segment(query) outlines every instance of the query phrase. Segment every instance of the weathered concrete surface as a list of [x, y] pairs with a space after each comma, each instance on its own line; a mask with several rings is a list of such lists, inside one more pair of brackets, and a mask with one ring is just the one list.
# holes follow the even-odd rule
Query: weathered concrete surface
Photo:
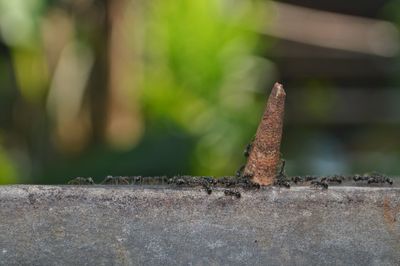
[[333, 187], [325, 190], [302, 187], [287, 189], [267, 188], [256, 191], [241, 191], [241, 198], [225, 196], [222, 190], [207, 195], [204, 190], [192, 188], [182, 189], [173, 188], [128, 186], [121, 187], [103, 186], [80, 187], [70, 186], [2, 186], [0, 190], [0, 265], [202, 265], [387, 265], [400, 265], [400, 188]]

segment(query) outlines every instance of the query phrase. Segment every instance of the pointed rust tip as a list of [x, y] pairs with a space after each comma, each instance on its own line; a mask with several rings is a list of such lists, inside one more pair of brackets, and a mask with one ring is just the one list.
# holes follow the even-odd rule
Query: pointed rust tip
[[284, 97], [286, 96], [286, 93], [283, 87], [283, 85], [277, 82], [276, 82], [273, 87], [272, 91], [271, 92], [271, 96], [272, 94], [275, 98]]
[[261, 185], [269, 185], [273, 184], [276, 176], [277, 170], [280, 164], [280, 148], [282, 132], [285, 100], [286, 94], [281, 83], [275, 83], [267, 102], [267, 105], [262, 119], [257, 130], [256, 136], [249, 154], [248, 160], [243, 173], [248, 176], [252, 176], [252, 181]]

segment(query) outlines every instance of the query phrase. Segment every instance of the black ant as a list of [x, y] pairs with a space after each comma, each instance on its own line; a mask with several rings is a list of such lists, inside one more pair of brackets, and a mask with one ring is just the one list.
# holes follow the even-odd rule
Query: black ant
[[327, 181], [326, 178], [324, 178], [320, 180], [315, 180], [311, 181], [311, 184], [316, 187], [320, 187], [324, 189], [328, 189], [329, 186]]
[[248, 144], [247, 145], [243, 153], [246, 158], [248, 158], [250, 154], [253, 144], [253, 141]]
[[70, 185], [93, 185], [94, 183], [93, 179], [90, 177], [78, 177], [74, 178], [67, 183]]
[[286, 163], [284, 159], [280, 160], [282, 161], [280, 170], [276, 178], [276, 182], [275, 180], [274, 185], [279, 185], [277, 186], [283, 187], [290, 188], [291, 186], [287, 179], [287, 177], [285, 173], [285, 165]]
[[111, 176], [107, 176], [102, 182], [101, 184], [112, 185], [129, 185], [129, 179], [128, 177], [116, 176], [118, 177]]
[[225, 196], [236, 196], [234, 197], [239, 198], [241, 197], [241, 193], [239, 191], [227, 189], [225, 190], [224, 191]]
[[236, 177], [241, 177], [245, 168], [245, 165], [242, 165], [236, 172]]

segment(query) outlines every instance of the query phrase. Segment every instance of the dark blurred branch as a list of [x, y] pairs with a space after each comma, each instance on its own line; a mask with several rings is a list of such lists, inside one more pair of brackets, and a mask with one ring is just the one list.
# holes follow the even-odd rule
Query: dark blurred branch
[[102, 142], [105, 130], [107, 117], [107, 102], [109, 78], [109, 56], [108, 56], [110, 36], [110, 7], [109, 9], [110, 1], [108, 0], [102, 0], [98, 2], [93, 11], [100, 13], [96, 17], [100, 19], [97, 21], [89, 21], [89, 23], [97, 23], [94, 27], [96, 29], [100, 29], [95, 32], [92, 41], [92, 46], [94, 50], [94, 54], [95, 60], [91, 77], [89, 84], [88, 92], [91, 117], [92, 124], [93, 144]]

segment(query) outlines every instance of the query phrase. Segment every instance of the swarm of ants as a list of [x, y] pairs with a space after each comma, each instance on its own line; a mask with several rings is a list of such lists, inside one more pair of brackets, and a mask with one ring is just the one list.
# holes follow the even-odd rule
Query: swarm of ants
[[371, 174], [357, 175], [354, 176], [353, 179], [356, 182], [363, 181], [367, 181], [368, 184], [378, 184], [387, 183], [391, 185], [393, 184], [393, 180], [390, 178], [379, 173], [374, 172]]
[[[260, 185], [252, 182], [252, 174], [248, 173], [244, 174], [245, 165], [242, 165], [236, 173], [235, 177], [229, 176], [217, 178], [209, 176], [190, 176], [180, 175], [172, 177], [163, 176], [159, 177], [149, 177], [135, 176], [131, 177], [115, 176], [108, 176], [100, 183], [104, 185], [118, 185], [141, 184], [169, 184], [179, 186], [184, 186], [193, 187], [198, 186], [203, 188], [207, 194], [212, 194], [212, 187], [225, 187], [224, 194], [228, 196], [235, 196], [237, 199], [241, 197], [240, 192], [228, 188], [239, 187], [246, 189], [260, 188]], [[337, 175], [322, 177], [311, 176], [309, 175], [288, 177], [285, 172], [286, 161], [282, 160], [281, 166], [274, 183], [275, 186], [290, 188], [292, 184], [309, 184], [314, 187], [318, 187], [324, 189], [328, 189], [329, 185], [334, 184], [340, 184], [346, 180], [352, 180], [357, 183], [362, 182], [369, 184], [382, 184], [387, 183], [393, 185], [393, 180], [386, 176], [378, 173], [350, 176], [345, 177]], [[68, 182], [68, 184], [75, 185], [90, 185], [95, 184], [91, 177], [77, 177]], [[246, 147], [243, 153], [246, 158], [248, 157], [252, 148], [252, 141]]]

